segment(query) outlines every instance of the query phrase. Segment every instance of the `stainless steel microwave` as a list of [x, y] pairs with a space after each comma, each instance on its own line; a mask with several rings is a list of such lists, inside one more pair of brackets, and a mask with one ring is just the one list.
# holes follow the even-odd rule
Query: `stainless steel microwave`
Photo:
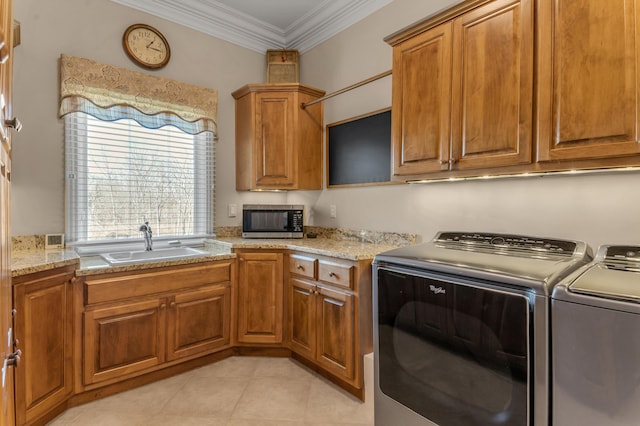
[[262, 204], [247, 204], [243, 206], [242, 238], [303, 238], [303, 205], [284, 205]]

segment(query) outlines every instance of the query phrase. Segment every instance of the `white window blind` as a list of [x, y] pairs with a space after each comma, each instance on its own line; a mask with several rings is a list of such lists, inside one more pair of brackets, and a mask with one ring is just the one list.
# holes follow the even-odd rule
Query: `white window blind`
[[172, 126], [150, 129], [143, 127], [133, 120], [103, 121], [83, 113], [72, 113], [65, 116], [66, 162], [66, 228], [67, 240], [71, 242], [84, 242], [140, 238], [139, 226], [147, 220], [152, 227], [154, 237], [201, 237], [211, 235], [213, 230], [214, 178], [214, 150], [213, 135], [207, 132], [196, 135], [190, 135]]

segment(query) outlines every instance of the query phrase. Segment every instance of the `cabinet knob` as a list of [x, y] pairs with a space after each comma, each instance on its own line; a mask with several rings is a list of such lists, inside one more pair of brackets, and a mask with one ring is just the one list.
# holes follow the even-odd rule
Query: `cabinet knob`
[[164, 303], [163, 302], [160, 306], [160, 309], [164, 309], [166, 308], [166, 304]]
[[13, 128], [16, 132], [20, 132], [22, 128], [22, 124], [21, 123], [17, 118], [17, 117], [12, 118], [14, 119], [9, 120], [5, 120], [5, 125], [10, 128]]
[[73, 285], [74, 284], [77, 282], [77, 278], [76, 277], [72, 277], [69, 281], [69, 284]]
[[297, 264], [296, 267], [296, 269], [300, 270], [304, 270], [304, 266], [303, 266], [299, 264]]
[[12, 366], [17, 369], [20, 363], [21, 353], [22, 353], [20, 349], [19, 349], [14, 352], [14, 353], [7, 356], [6, 361], [6, 365], [8, 366]]
[[173, 300], [170, 304], [171, 309], [172, 308], [176, 306], [176, 302], [174, 301]]

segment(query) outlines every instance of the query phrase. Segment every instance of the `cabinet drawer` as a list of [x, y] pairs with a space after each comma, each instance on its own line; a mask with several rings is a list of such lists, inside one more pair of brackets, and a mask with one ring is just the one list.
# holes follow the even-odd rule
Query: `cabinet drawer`
[[133, 272], [129, 274], [112, 277], [108, 275], [104, 275], [88, 278], [85, 282], [85, 304], [90, 305], [135, 297], [146, 296], [171, 291], [175, 291], [210, 284], [230, 282], [232, 274], [232, 263], [228, 262], [208, 263], [192, 267], [164, 270], [152, 270], [148, 272]]
[[323, 260], [320, 260], [318, 270], [318, 279], [327, 283], [346, 288], [353, 288], [353, 265], [331, 262]]
[[290, 273], [316, 280], [316, 270], [318, 261], [317, 259], [300, 255], [290, 255], [289, 269]]

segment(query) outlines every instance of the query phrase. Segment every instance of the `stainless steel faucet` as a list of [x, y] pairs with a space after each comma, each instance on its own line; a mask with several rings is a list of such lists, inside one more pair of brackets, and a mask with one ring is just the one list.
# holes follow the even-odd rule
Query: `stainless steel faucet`
[[151, 251], [152, 249], [152, 230], [150, 226], [148, 221], [142, 225], [140, 226], [139, 231], [143, 232], [144, 233], [145, 245], [145, 250], [147, 251]]

